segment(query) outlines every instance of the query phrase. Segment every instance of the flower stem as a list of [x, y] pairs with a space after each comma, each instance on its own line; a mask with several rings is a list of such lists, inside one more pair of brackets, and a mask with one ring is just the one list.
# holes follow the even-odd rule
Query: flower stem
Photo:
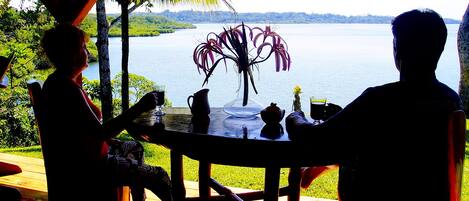
[[247, 70], [244, 70], [242, 71], [243, 75], [243, 82], [244, 86], [243, 95], [243, 104], [241, 105], [245, 106], [247, 105], [248, 99], [248, 95], [249, 91], [248, 87], [249, 85], [248, 74]]

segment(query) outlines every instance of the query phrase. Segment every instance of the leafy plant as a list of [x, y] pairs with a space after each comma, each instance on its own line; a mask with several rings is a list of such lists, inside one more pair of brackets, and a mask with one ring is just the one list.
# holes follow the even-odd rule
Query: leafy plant
[[38, 137], [37, 130], [35, 124], [35, 119], [32, 110], [28, 107], [29, 99], [27, 91], [22, 88], [18, 87], [13, 90], [5, 90], [0, 91], [1, 98], [0, 99], [0, 147], [5, 147], [28, 146], [38, 144]]
[[[146, 78], [146, 77], [140, 75], [129, 73], [129, 91], [131, 104], [134, 104], [147, 93], [156, 89], [154, 89], [155, 82]], [[116, 95], [116, 98], [120, 98], [119, 96], [121, 88], [121, 81], [122, 73], [121, 73], [116, 74], [116, 75], [112, 81], [113, 85], [113, 94]]]
[[[129, 36], [157, 36], [163, 33], [172, 33], [179, 29], [183, 29], [196, 28], [192, 24], [174, 21], [162, 16], [150, 15], [133, 15], [129, 17], [130, 28], [129, 26]], [[89, 14], [84, 20], [80, 26], [80, 28], [90, 35], [92, 37], [97, 37], [97, 33], [96, 14]], [[109, 37], [121, 37], [121, 32], [120, 23], [117, 23], [116, 26], [112, 26], [109, 31]], [[115, 19], [115, 16], [108, 16], [108, 21], [111, 21]]]
[[203, 72], [205, 75], [205, 79], [202, 85], [207, 84], [210, 77], [220, 62], [223, 61], [227, 66], [227, 60], [234, 62], [237, 73], [243, 76], [243, 106], [247, 105], [248, 97], [248, 87], [250, 82], [256, 94], [258, 93], [253, 78], [253, 72], [254, 68], [258, 68], [258, 64], [263, 62], [270, 58], [272, 54], [274, 55], [276, 68], [277, 73], [281, 70], [286, 71], [290, 69], [291, 60], [286, 42], [275, 32], [271, 30], [270, 26], [266, 26], [265, 29], [258, 27], [251, 28], [243, 23], [232, 28], [231, 27], [218, 34], [212, 32], [207, 35], [207, 39], [196, 47], [193, 53], [193, 59], [197, 67], [199, 73]]
[[31, 108], [29, 104], [29, 99], [26, 82], [31, 79], [37, 79], [44, 80], [49, 71], [38, 71], [35, 69], [48, 65], [45, 58], [39, 51], [40, 47], [39, 42], [44, 31], [54, 25], [54, 20], [45, 9], [39, 1], [30, 7], [18, 10], [10, 6], [8, 2], [4, 2], [0, 7], [0, 55], [7, 57], [13, 53], [16, 57], [13, 62], [13, 67], [9, 70], [7, 75], [10, 79], [9, 86], [5, 89], [0, 90], [0, 147], [29, 146], [39, 143], [38, 138], [37, 129], [35, 126], [35, 119]]
[[[143, 76], [135, 74], [129, 73], [129, 84], [130, 104], [132, 105], [134, 104], [147, 93], [154, 90], [155, 82], [152, 81]], [[101, 106], [100, 97], [100, 85], [98, 80], [88, 80], [85, 76], [83, 79], [83, 88], [98, 107]], [[121, 80], [122, 73], [118, 73], [112, 80], [114, 98], [113, 99], [113, 109], [114, 113], [113, 116], [120, 114], [119, 108], [121, 108], [122, 103], [120, 95], [121, 85]], [[172, 103], [166, 96], [164, 107], [171, 107]]]

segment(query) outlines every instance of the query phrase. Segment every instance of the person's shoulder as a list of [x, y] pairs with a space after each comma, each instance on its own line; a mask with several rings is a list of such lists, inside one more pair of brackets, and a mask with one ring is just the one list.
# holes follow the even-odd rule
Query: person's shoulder
[[51, 74], [50, 74], [44, 83], [43, 88], [46, 89], [65, 88], [77, 88], [78, 86], [71, 80], [58, 75], [54, 73], [53, 73]]
[[356, 98], [354, 102], [366, 103], [369, 106], [383, 101], [389, 99], [389, 97], [396, 96], [396, 94], [399, 94], [399, 89], [400, 87], [398, 82], [392, 82], [394, 83], [389, 83], [381, 85], [369, 87], [365, 90], [363, 92], [360, 96]]
[[391, 82], [393, 83], [389, 83], [381, 85], [370, 87], [367, 88], [363, 93], [363, 94], [368, 95], [375, 94], [388, 93], [392, 91], [398, 90], [400, 87], [400, 86], [399, 82]]
[[46, 96], [68, 96], [72, 93], [77, 93], [80, 91], [80, 87], [75, 83], [71, 80], [55, 74], [54, 73], [50, 75], [49, 75], [43, 85], [42, 91], [45, 95]]
[[463, 105], [460, 97], [458, 93], [451, 88], [445, 84], [440, 82], [437, 82], [437, 86], [439, 89], [439, 91], [453, 103], [453, 110], [458, 110], [463, 109]]
[[395, 89], [401, 87], [401, 83], [399, 82], [390, 82], [392, 83], [387, 83], [382, 85], [373, 87], [376, 90], [390, 90]]
[[436, 84], [436, 86], [440, 88], [441, 90], [445, 91], [450, 94], [453, 95], [458, 96], [457, 92], [456, 92], [451, 88], [445, 84], [441, 82], [437, 81]]
[[440, 97], [444, 97], [453, 99], [457, 99], [460, 100], [458, 93], [451, 88], [445, 84], [441, 82], [437, 81], [433, 83], [432, 91], [434, 94], [438, 93]]

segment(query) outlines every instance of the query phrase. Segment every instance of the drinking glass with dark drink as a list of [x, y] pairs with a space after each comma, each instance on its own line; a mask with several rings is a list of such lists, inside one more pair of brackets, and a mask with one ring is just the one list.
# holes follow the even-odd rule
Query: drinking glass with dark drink
[[323, 121], [325, 116], [325, 111], [327, 99], [326, 98], [310, 97], [310, 115], [313, 120], [313, 124], [317, 124], [321, 123], [322, 119]]
[[161, 116], [165, 114], [163, 110], [163, 108], [165, 100], [165, 86], [163, 85], [156, 85], [155, 88], [156, 93], [157, 97], [157, 102], [155, 110], [155, 115], [160, 116]]

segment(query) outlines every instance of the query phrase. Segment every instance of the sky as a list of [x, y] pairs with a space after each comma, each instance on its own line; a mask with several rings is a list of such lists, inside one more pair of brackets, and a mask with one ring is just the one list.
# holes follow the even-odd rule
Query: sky
[[[339, 14], [348, 16], [353, 15], [382, 15], [395, 16], [406, 11], [417, 8], [429, 8], [434, 10], [445, 18], [461, 19], [469, 3], [469, 0], [231, 0], [232, 4], [235, 8], [237, 12], [294, 12], [317, 13], [322, 14], [326, 13]], [[162, 5], [155, 5], [151, 12], [160, 12], [166, 9], [171, 11], [190, 10], [229, 10], [222, 2], [217, 8], [201, 8], [200, 6], [188, 5], [178, 5], [174, 6]], [[120, 13], [120, 9], [116, 1], [106, 1], [107, 13]], [[13, 0], [12, 3], [17, 5], [20, 0]], [[136, 11], [145, 12], [144, 7]], [[96, 8], [92, 8], [90, 12], [94, 13]]]

